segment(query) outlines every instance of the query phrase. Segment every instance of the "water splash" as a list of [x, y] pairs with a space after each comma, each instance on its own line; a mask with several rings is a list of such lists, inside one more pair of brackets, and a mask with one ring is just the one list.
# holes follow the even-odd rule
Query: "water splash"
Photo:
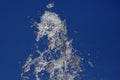
[[54, 6], [54, 2], [51, 3], [46, 6], [48, 9], [55, 7]]
[[[78, 56], [75, 49], [73, 49], [72, 44], [72, 40], [69, 40], [67, 36], [67, 31], [66, 27], [65, 20], [63, 22], [60, 18], [56, 13], [49, 11], [45, 11], [45, 12], [41, 17], [41, 22], [37, 24], [37, 29], [38, 29], [36, 41], [39, 42], [42, 38], [46, 37], [47, 41], [47, 46], [42, 52], [41, 50], [37, 48], [27, 59], [25, 65], [23, 67], [23, 71], [21, 75], [23, 80], [74, 80], [78, 75], [79, 77], [79, 72], [81, 71], [81, 67], [80, 66], [81, 60], [80, 56]], [[52, 5], [52, 4], [49, 4], [48, 8], [54, 7]], [[37, 57], [33, 57], [33, 56], [37, 54]], [[39, 46], [40, 45], [36, 46], [39, 47]], [[44, 43], [44, 40], [43, 41]]]

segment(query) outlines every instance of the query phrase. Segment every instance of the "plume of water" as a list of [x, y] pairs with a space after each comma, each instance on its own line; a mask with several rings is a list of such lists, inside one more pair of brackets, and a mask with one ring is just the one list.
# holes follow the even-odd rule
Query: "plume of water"
[[[73, 80], [78, 76], [80, 71], [81, 71], [80, 62], [81, 64], [81, 57], [76, 54], [76, 50], [72, 48], [72, 40], [69, 40], [67, 34], [67, 30], [66, 26], [65, 21], [62, 21], [58, 15], [58, 14], [55, 13], [50, 11], [45, 11], [45, 12], [41, 17], [41, 22], [37, 24], [37, 29], [38, 29], [36, 41], [38, 42], [44, 37], [46, 37], [47, 41], [47, 48], [45, 48], [42, 52], [41, 50], [37, 48], [33, 54], [30, 54], [30, 55], [27, 59], [24, 65], [23, 66], [23, 71], [21, 75], [23, 80]], [[34, 58], [33, 56], [36, 54], [38, 54], [38, 56]], [[50, 8], [50, 6], [53, 7], [50, 3], [48, 7]], [[30, 77], [32, 76], [28, 74], [32, 74], [33, 76], [33, 78]], [[33, 68], [33, 70], [31, 73], [31, 69]], [[39, 48], [39, 45], [38, 46]], [[44, 49], [44, 46], [43, 47]]]

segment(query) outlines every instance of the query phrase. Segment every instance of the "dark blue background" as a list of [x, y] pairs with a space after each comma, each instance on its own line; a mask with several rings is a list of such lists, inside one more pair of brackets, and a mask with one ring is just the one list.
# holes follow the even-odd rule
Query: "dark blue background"
[[[82, 74], [85, 76], [84, 80], [120, 80], [120, 49], [120, 1], [118, 0], [55, 0], [55, 6], [56, 7], [51, 10], [59, 14], [63, 21], [64, 17], [65, 18], [67, 22], [68, 33], [69, 39], [73, 38], [73, 44], [74, 48], [80, 50], [85, 57], [88, 58], [87, 55], [88, 53], [92, 53], [91, 54], [90, 58], [94, 65], [94, 69], [89, 68], [87, 69], [89, 70]], [[0, 16], [1, 20], [0, 29], [0, 80], [20, 80], [20, 77], [21, 67], [29, 54], [31, 52], [31, 48], [34, 47], [35, 39], [34, 28], [30, 28], [31, 23], [31, 19], [33, 19], [38, 22], [39, 22], [40, 15], [43, 14], [43, 13], [46, 8], [45, 5], [54, 0], [12, 0], [6, 1], [4, 0], [4, 2], [1, 2], [0, 10], [1, 8]], [[77, 31], [78, 33], [75, 32]]]

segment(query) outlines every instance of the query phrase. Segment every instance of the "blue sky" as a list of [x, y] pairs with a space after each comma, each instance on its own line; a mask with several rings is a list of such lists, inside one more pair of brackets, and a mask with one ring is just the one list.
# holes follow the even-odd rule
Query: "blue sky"
[[[62, 21], [65, 17], [67, 23], [68, 35], [70, 39], [74, 38], [73, 43], [74, 48], [81, 51], [83, 56], [87, 58], [87, 54], [91, 52], [91, 56], [89, 57], [95, 66], [94, 65], [94, 69], [92, 68], [88, 68], [87, 66], [88, 70], [84, 73], [83, 73], [86, 77], [85, 76], [84, 80], [120, 80], [120, 62], [119, 56], [120, 58], [120, 24], [120, 1], [118, 0], [65, 0], [54, 0], [55, 4], [55, 8], [52, 9], [52, 11], [57, 12], [62, 19]], [[1, 5], [1, 10], [2, 10], [0, 14], [1, 21], [0, 34], [1, 37], [0, 42], [0, 57], [1, 55], [0, 61], [1, 65], [0, 66], [0, 79], [3, 80], [20, 80], [20, 77], [21, 67], [29, 54], [34, 46], [35, 40], [34, 28], [29, 27], [32, 25], [31, 19], [33, 19], [38, 22], [40, 22], [39, 17], [43, 14], [45, 9], [47, 10], [45, 6], [50, 2], [54, 1], [52, 0], [10, 0], [2, 3], [6, 3]], [[75, 32], [77, 31], [78, 33]]]

